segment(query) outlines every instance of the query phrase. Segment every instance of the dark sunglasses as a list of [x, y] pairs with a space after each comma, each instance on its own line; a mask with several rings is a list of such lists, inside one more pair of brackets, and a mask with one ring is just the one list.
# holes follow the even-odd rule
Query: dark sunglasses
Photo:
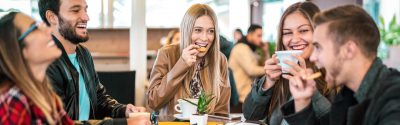
[[22, 41], [26, 38], [25, 37], [38, 28], [38, 27], [35, 22], [34, 24], [32, 24], [30, 28], [19, 37], [18, 36], [18, 41], [21, 42], [21, 43], [23, 47], [25, 43]]

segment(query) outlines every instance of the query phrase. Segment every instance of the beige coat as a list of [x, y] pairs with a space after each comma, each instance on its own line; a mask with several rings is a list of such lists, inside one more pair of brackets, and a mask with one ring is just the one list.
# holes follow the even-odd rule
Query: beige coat
[[[151, 109], [159, 111], [161, 116], [167, 114], [169, 115], [178, 113], [174, 109], [178, 99], [190, 97], [189, 85], [190, 79], [188, 74], [190, 68], [183, 60], [180, 55], [179, 45], [172, 45], [163, 47], [159, 51], [155, 63], [151, 72], [150, 81], [150, 85], [149, 89], [147, 93], [148, 97], [148, 104]], [[230, 85], [227, 73], [228, 73], [227, 61], [225, 56], [219, 52], [219, 54], [221, 57], [221, 66], [220, 70], [222, 78], [219, 87], [220, 93], [219, 91], [220, 96], [213, 100], [210, 105], [210, 114], [215, 113], [228, 113], [229, 106], [230, 92]], [[203, 90], [205, 90], [207, 94], [211, 94], [213, 89], [212, 90], [212, 85], [217, 83], [205, 83], [208, 71], [207, 67], [200, 71], [200, 78], [202, 82]]]
[[239, 96], [239, 101], [243, 103], [246, 97], [249, 93], [251, 89], [251, 85], [256, 77], [258, 77], [264, 74], [265, 74], [265, 72], [263, 66], [259, 65], [258, 62], [259, 57], [256, 53], [251, 50], [249, 46], [243, 43], [238, 43], [238, 44], [234, 46], [231, 52], [229, 62], [229, 66], [232, 70]]

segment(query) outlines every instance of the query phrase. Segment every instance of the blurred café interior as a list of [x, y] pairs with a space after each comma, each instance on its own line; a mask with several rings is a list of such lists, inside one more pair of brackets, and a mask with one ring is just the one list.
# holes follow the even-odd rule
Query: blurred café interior
[[[157, 55], [157, 51], [166, 43], [167, 37], [170, 31], [179, 30], [180, 23], [185, 12], [190, 6], [196, 3], [205, 3], [215, 10], [218, 18], [220, 35], [224, 37], [230, 42], [235, 43], [234, 34], [234, 29], [241, 29], [245, 35], [248, 27], [252, 24], [257, 24], [263, 26], [263, 42], [271, 46], [269, 51], [273, 53], [277, 34], [276, 29], [283, 11], [290, 5], [303, 0], [86, 0], [88, 5], [88, 13], [90, 20], [88, 23], [90, 37], [89, 41], [82, 44], [90, 50], [94, 60], [96, 70], [99, 75], [101, 81], [106, 87], [108, 92], [121, 103], [131, 103], [137, 106], [146, 106], [146, 98], [145, 93], [149, 84], [149, 75]], [[399, 27], [400, 19], [400, 0], [306, 0], [314, 3], [323, 10], [346, 4], [356, 4], [362, 6], [371, 15], [378, 25], [380, 29], [396, 36], [384, 36], [379, 47], [378, 56], [382, 58], [385, 64], [395, 68], [400, 69], [400, 30], [396, 31], [391, 30], [394, 25]], [[41, 21], [39, 14], [37, 4], [38, 0], [0, 0], [0, 10], [6, 10], [15, 9], [34, 17], [37, 21]]]

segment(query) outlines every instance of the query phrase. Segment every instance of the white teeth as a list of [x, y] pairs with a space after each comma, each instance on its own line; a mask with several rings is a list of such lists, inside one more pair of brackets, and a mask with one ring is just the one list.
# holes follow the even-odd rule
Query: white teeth
[[77, 27], [80, 28], [86, 28], [87, 25], [85, 24], [78, 24]]
[[196, 43], [195, 44], [201, 47], [205, 47], [209, 44], [207, 43], [198, 43], [200, 42]]
[[293, 45], [292, 48], [294, 50], [302, 50], [307, 47], [306, 44], [301, 44], [303, 45]]

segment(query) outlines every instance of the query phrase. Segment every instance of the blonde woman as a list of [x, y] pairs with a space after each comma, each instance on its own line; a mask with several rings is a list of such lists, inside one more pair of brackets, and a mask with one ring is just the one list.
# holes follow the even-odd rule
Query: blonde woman
[[52, 89], [48, 79], [46, 77], [46, 70], [50, 63], [52, 62], [61, 55], [61, 51], [56, 47], [51, 37], [51, 30], [44, 24], [36, 24], [33, 19], [21, 13], [11, 12], [0, 19], [0, 102], [0, 123], [5, 124], [18, 125], [22, 124], [26, 125], [35, 124], [73, 124], [71, 120], [63, 109], [61, 100]]
[[169, 114], [169, 115], [177, 113], [174, 109], [178, 99], [185, 98], [197, 98], [203, 89], [207, 94], [211, 94], [216, 97], [211, 103], [209, 107], [209, 113], [228, 113], [230, 94], [230, 87], [227, 72], [228, 72], [227, 61], [226, 57], [219, 51], [219, 38], [217, 18], [215, 13], [208, 5], [202, 4], [195, 4], [188, 9], [183, 18], [180, 29], [181, 33], [181, 37], [180, 44], [175, 44], [161, 48], [158, 53], [157, 58], [150, 76], [150, 82], [151, 84], [148, 91], [148, 103], [150, 108], [160, 112], [160, 114]]

